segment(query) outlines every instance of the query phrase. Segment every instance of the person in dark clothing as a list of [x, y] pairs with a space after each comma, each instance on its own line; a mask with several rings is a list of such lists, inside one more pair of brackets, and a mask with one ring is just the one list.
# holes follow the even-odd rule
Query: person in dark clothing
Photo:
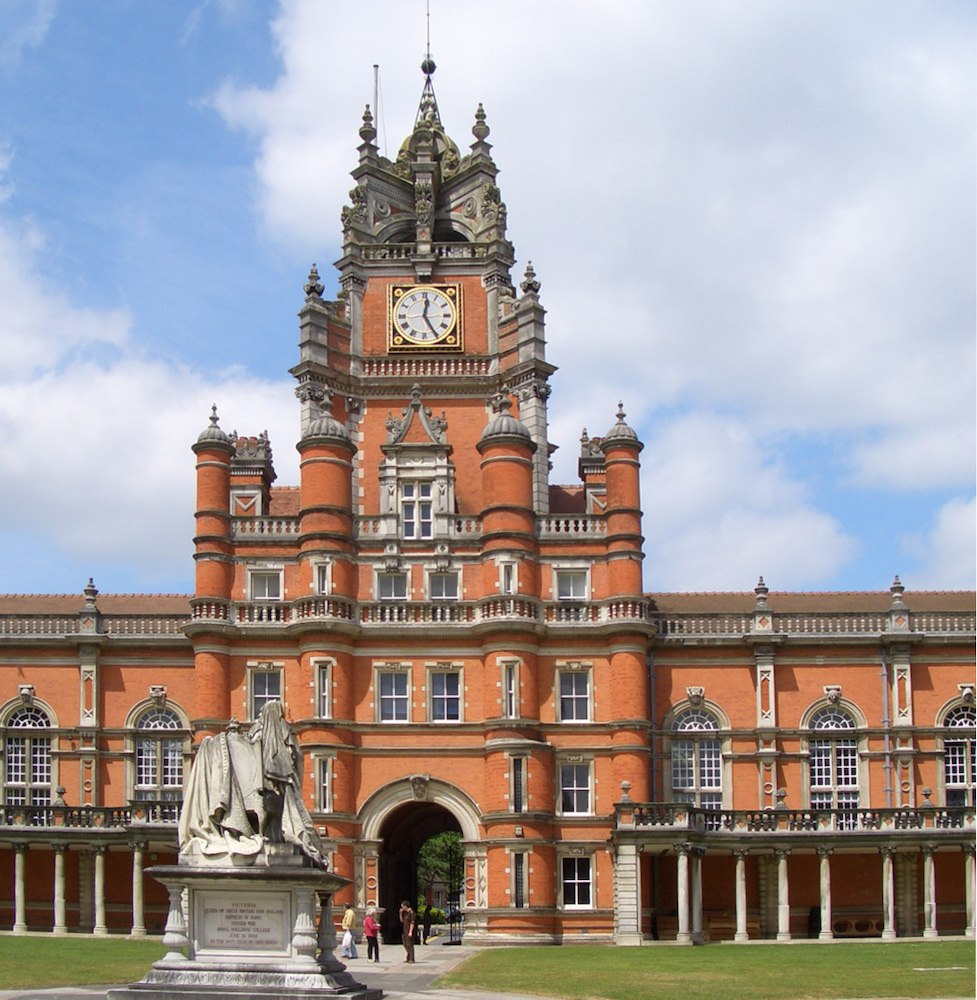
[[402, 941], [406, 954], [406, 963], [415, 963], [414, 950], [414, 935], [416, 931], [416, 915], [408, 900], [403, 900], [399, 914], [402, 932]]

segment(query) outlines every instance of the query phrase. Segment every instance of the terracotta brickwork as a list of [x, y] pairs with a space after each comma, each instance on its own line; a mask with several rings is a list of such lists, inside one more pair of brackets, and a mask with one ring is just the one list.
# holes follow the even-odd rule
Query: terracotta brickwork
[[[530, 264], [517, 290], [484, 114], [479, 110], [467, 154], [444, 133], [428, 78], [417, 123], [395, 162], [380, 157], [371, 118], [365, 116], [339, 268], [340, 295], [329, 302], [314, 267], [305, 286], [297, 365], [299, 484], [278, 485], [266, 437], [229, 437], [215, 412], [193, 447], [197, 478], [194, 595], [105, 595], [0, 597], [0, 731], [4, 746], [0, 814], [0, 922], [19, 933], [31, 929], [154, 932], [165, 918], [164, 893], [143, 869], [174, 857], [177, 809], [195, 745], [208, 733], [251, 723], [266, 700], [280, 697], [305, 753], [303, 795], [338, 873], [354, 880], [342, 902], [380, 907], [389, 934], [400, 899], [417, 891], [415, 852], [434, 833], [457, 831], [465, 853], [460, 907], [469, 941], [576, 942], [972, 934], [974, 927], [974, 594], [905, 592], [897, 578], [887, 591], [853, 594], [772, 594], [763, 583], [736, 594], [645, 594], [642, 585], [641, 444], [620, 406], [605, 434], [580, 438], [579, 484], [549, 484], [547, 406], [550, 390], [539, 282]], [[397, 290], [417, 293], [399, 311]]]

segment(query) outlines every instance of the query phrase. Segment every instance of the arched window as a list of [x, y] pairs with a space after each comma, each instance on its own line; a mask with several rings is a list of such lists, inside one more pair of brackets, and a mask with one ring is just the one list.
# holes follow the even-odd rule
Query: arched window
[[182, 799], [183, 781], [183, 747], [184, 737], [180, 736], [163, 735], [183, 728], [180, 718], [172, 709], [155, 707], [142, 714], [137, 723], [139, 734], [136, 741], [136, 771], [133, 797], [137, 800], [176, 801]]
[[671, 785], [673, 801], [691, 804], [704, 808], [722, 808], [722, 770], [721, 741], [714, 735], [718, 729], [717, 720], [708, 712], [699, 708], [691, 708], [680, 713], [675, 719], [674, 730], [683, 736], [673, 738], [671, 744]]
[[[835, 705], [819, 709], [810, 720], [810, 728], [820, 735], [809, 740], [810, 805], [812, 809], [857, 809], [859, 804], [858, 755], [857, 740], [854, 735], [833, 735], [855, 730], [855, 721], [849, 713]], [[838, 824], [844, 827], [854, 827], [855, 816], [841, 817]]]
[[35, 705], [16, 709], [7, 721], [5, 765], [4, 800], [6, 804], [19, 805], [48, 805], [51, 801], [52, 765], [50, 735], [36, 731], [50, 729], [51, 723], [46, 713]]
[[974, 737], [974, 730], [977, 723], [977, 713], [973, 705], [960, 705], [947, 712], [943, 720], [943, 726], [969, 730], [969, 732], [946, 737], [944, 741], [944, 773], [947, 807], [975, 806], [975, 773], [977, 769], [977, 742]]

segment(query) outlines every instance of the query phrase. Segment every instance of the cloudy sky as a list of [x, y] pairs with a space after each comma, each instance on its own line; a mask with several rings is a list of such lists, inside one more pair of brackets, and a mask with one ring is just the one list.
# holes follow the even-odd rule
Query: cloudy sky
[[[909, 589], [971, 588], [975, 572], [975, 6], [972, 2], [675, 0], [432, 0], [431, 40], [442, 121], [464, 147], [478, 101], [485, 104], [520, 274], [532, 259], [548, 313], [548, 358], [558, 366], [551, 406], [556, 481], [573, 482], [581, 427], [600, 435], [611, 426], [619, 398], [642, 439], [647, 587], [653, 590], [749, 590], [762, 573], [772, 589], [885, 589], [897, 572]], [[280, 483], [296, 483], [297, 407], [287, 369], [297, 360], [297, 312], [310, 262], [317, 261], [330, 290], [363, 106], [372, 100], [374, 63], [380, 65], [380, 141], [391, 156], [414, 123], [425, 43], [424, 0], [0, 0], [0, 592], [78, 592], [91, 574], [103, 593], [192, 589], [193, 442], [216, 401], [226, 430], [271, 433]]]

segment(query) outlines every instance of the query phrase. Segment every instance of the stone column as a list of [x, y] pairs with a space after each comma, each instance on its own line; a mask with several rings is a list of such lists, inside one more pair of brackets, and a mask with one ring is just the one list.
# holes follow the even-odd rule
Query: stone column
[[136, 842], [131, 845], [132, 853], [132, 922], [130, 936], [135, 937], [144, 937], [146, 933], [144, 910], [144, 887], [143, 874], [144, 852], [148, 845], [144, 842]]
[[614, 940], [616, 945], [641, 945], [643, 941], [641, 923], [640, 853], [635, 844], [618, 844], [614, 858], [615, 927]]
[[966, 927], [965, 934], [968, 939], [975, 939], [975, 852], [977, 852], [977, 847], [972, 843], [963, 846], [962, 850], [965, 855], [965, 887], [966, 909]]
[[176, 961], [184, 961], [189, 944], [183, 908], [183, 886], [170, 883], [166, 885], [169, 899], [169, 904], [167, 921], [162, 942], [167, 949], [163, 961], [169, 962]]
[[691, 873], [690, 899], [691, 905], [691, 935], [693, 943], [700, 944], [704, 943], [702, 898], [702, 858], [705, 852], [699, 848], [693, 848], [691, 854]]
[[25, 865], [26, 861], [27, 844], [18, 843], [13, 845], [15, 863], [14, 884], [15, 919], [11, 933], [21, 935], [27, 933], [26, 913]]
[[67, 935], [65, 892], [65, 863], [66, 845], [55, 845], [54, 852], [54, 919], [53, 934], [58, 935]]
[[736, 860], [735, 875], [736, 929], [734, 936], [734, 942], [743, 942], [749, 940], [747, 917], [746, 860], [749, 853], [747, 850], [737, 850], [733, 852]]
[[105, 860], [107, 848], [103, 846], [93, 847], [94, 861], [94, 887], [95, 925], [93, 931], [94, 936], [106, 936], [108, 932], [105, 913]]
[[936, 849], [930, 845], [921, 846], [924, 863], [924, 922], [923, 937], [933, 939], [938, 937], [937, 922], [934, 854]]
[[818, 847], [817, 852], [819, 859], [820, 928], [819, 940], [833, 940], [833, 925], [831, 891], [830, 860], [832, 849], [827, 847]]
[[896, 848], [889, 846], [880, 847], [882, 858], [883, 929], [882, 936], [883, 940], [894, 940], [897, 936], [895, 917], [895, 889], [893, 865], [893, 858]]
[[777, 900], [778, 922], [777, 941], [791, 941], [788, 871], [788, 857], [790, 853], [790, 849], [775, 849], [774, 853], [777, 859]]
[[676, 943], [691, 944], [692, 938], [689, 929], [689, 854], [692, 848], [687, 844], [680, 844], [675, 847], [677, 858], [677, 909], [678, 927], [676, 939]]

